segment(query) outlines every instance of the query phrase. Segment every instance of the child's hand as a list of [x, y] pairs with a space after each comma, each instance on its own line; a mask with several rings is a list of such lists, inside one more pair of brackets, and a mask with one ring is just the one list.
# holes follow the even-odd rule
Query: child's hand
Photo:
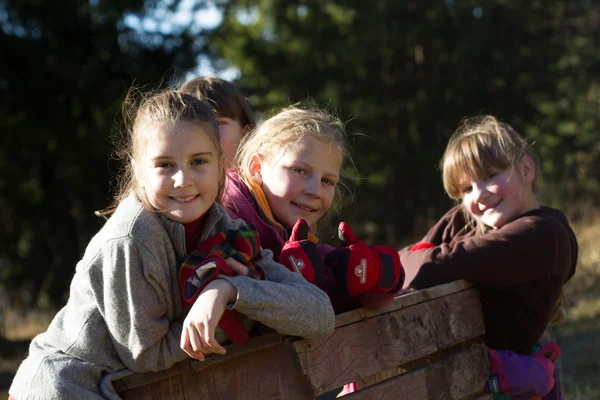
[[191, 357], [203, 361], [205, 360], [205, 355], [213, 353], [220, 354], [226, 354], [225, 349], [215, 340], [215, 330], [228, 304], [234, 302], [237, 296], [237, 292], [234, 286], [224, 279], [216, 279], [206, 286], [193, 305], [184, 321], [182, 334], [180, 343], [180, 347]]
[[383, 293], [391, 291], [402, 285], [404, 278], [404, 271], [397, 251], [389, 246], [379, 245], [369, 246], [357, 237], [347, 223], [341, 222], [338, 229], [338, 234], [343, 246], [334, 250], [325, 256], [325, 263], [331, 270], [335, 276], [336, 284], [350, 295], [355, 296], [368, 292]]
[[248, 267], [233, 258], [230, 257], [225, 259], [225, 261], [229, 266], [233, 272], [235, 276], [248, 276], [250, 271]]
[[308, 239], [308, 223], [303, 219], [299, 219], [294, 226], [290, 237], [283, 247], [279, 258], [279, 262], [291, 271], [301, 274], [308, 282], [317, 284], [319, 286], [322, 280], [322, 267], [316, 244]]

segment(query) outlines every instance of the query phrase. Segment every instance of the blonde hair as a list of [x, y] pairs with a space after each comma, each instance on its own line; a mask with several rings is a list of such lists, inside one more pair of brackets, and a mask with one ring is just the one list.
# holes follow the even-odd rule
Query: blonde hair
[[[462, 196], [459, 185], [461, 177], [465, 174], [471, 174], [483, 179], [491, 169], [503, 170], [512, 167], [516, 167], [525, 155], [530, 156], [536, 163], [536, 158], [531, 150], [527, 140], [520, 135], [507, 123], [501, 122], [494, 117], [489, 115], [468, 118], [462, 122], [450, 139], [440, 163], [440, 167], [442, 171], [444, 189], [453, 200], [460, 200]], [[532, 188], [536, 191], [535, 181]]]
[[269, 160], [279, 153], [279, 149], [285, 149], [307, 138], [314, 138], [322, 142], [333, 145], [340, 151], [343, 160], [351, 162], [351, 159], [344, 122], [323, 110], [312, 107], [305, 108], [295, 105], [284, 109], [265, 121], [253, 132], [244, 138], [237, 152], [234, 163], [238, 169], [240, 177], [247, 182], [252, 178], [250, 170], [251, 159], [254, 155], [258, 155], [264, 160]]
[[[205, 133], [217, 149], [219, 162], [221, 164], [221, 150], [218, 126], [211, 108], [193, 96], [172, 90], [167, 90], [155, 93], [142, 93], [133, 87], [129, 92], [125, 101], [123, 113], [126, 127], [125, 136], [116, 141], [116, 157], [122, 161], [122, 169], [117, 179], [118, 188], [110, 207], [101, 211], [96, 211], [96, 215], [105, 217], [113, 213], [119, 203], [134, 192], [147, 210], [153, 210], [143, 187], [136, 177], [134, 170], [134, 163], [138, 161], [142, 155], [149, 138], [147, 137], [152, 127], [159, 125], [174, 127], [177, 123], [186, 122], [194, 124]], [[220, 192], [223, 184], [224, 174], [221, 170], [219, 180]], [[131, 105], [131, 109], [126, 108]], [[220, 164], [220, 169], [224, 168]]]

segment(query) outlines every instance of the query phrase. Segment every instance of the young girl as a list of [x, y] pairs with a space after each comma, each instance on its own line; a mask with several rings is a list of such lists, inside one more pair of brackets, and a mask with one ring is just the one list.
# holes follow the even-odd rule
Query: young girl
[[215, 111], [217, 115], [216, 119], [219, 125], [220, 141], [224, 156], [224, 165], [226, 169], [231, 167], [236, 153], [240, 143], [244, 136], [254, 128], [256, 124], [255, 118], [246, 99], [232, 83], [214, 76], [207, 77], [199, 77], [189, 80], [182, 84], [178, 91], [192, 95], [210, 105]]
[[513, 128], [489, 115], [466, 120], [450, 139], [441, 163], [444, 187], [450, 197], [460, 202], [440, 219], [419, 244], [400, 250], [401, 261], [406, 270], [405, 287], [421, 289], [463, 278], [479, 285], [486, 334], [484, 340], [487, 346], [496, 349], [507, 349], [522, 355], [529, 355], [548, 325], [558, 314], [562, 300], [562, 287], [575, 273], [578, 248], [575, 236], [564, 215], [558, 210], [539, 205], [536, 195], [536, 163], [527, 143]]
[[[337, 119], [318, 109], [290, 107], [268, 119], [244, 140], [236, 157], [237, 169], [228, 170], [222, 202], [232, 216], [254, 224], [260, 233], [261, 243], [264, 247], [273, 251], [275, 258], [292, 270], [298, 270], [297, 266], [290, 265], [290, 257], [279, 258], [282, 250], [291, 236], [292, 230], [299, 220], [305, 220], [310, 231], [331, 206], [340, 178], [343, 161], [349, 154], [343, 124]], [[339, 312], [362, 306], [380, 307], [393, 300], [397, 291], [401, 289], [402, 270], [396, 251], [386, 246], [370, 248], [354, 238], [345, 248], [335, 250], [324, 244], [316, 245], [320, 262], [312, 262], [301, 254], [294, 253], [304, 260], [302, 273], [306, 278], [308, 269], [322, 269], [320, 265], [327, 258], [325, 279], [315, 282], [329, 294], [335, 310]], [[362, 257], [368, 260], [370, 265], [364, 269], [364, 276], [356, 276], [347, 260]], [[304, 236], [292, 235], [292, 242], [303, 241]], [[346, 235], [351, 236], [349, 228], [343, 224]], [[319, 241], [310, 235], [313, 242]]]
[[[110, 381], [132, 373], [164, 370], [190, 356], [203, 360], [204, 354], [225, 352], [219, 343], [227, 339], [217, 325], [225, 309], [237, 310], [244, 320], [256, 320], [284, 334], [311, 337], [331, 334], [334, 324], [333, 311], [324, 293], [273, 261], [269, 251], [262, 252], [258, 260], [267, 280], [257, 280], [246, 276], [220, 277], [205, 286], [186, 317], [182, 303], [182, 294], [178, 278], [178, 266], [198, 243], [221, 232], [239, 228], [244, 221], [232, 221], [222, 207], [215, 203], [222, 181], [222, 160], [217, 126], [210, 109], [192, 96], [171, 91], [167, 91], [148, 98], [138, 109], [131, 131], [124, 181], [115, 212], [89, 244], [82, 260], [78, 263], [67, 304], [56, 316], [45, 333], [38, 335], [32, 342], [28, 358], [21, 364], [9, 392], [18, 400], [34, 398], [105, 398], [118, 399]], [[232, 268], [241, 267], [230, 260]]]

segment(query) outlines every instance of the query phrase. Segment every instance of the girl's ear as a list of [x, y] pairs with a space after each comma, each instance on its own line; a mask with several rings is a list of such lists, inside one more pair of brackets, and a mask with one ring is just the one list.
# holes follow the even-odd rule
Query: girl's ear
[[535, 163], [530, 155], [525, 155], [522, 159], [519, 164], [519, 168], [522, 176], [525, 182], [529, 184], [533, 183], [535, 179], [536, 175], [536, 168]]
[[264, 161], [261, 155], [257, 154], [255, 154], [251, 156], [250, 160], [249, 171], [253, 180], [260, 184], [262, 183], [262, 177], [261, 173], [262, 167]]

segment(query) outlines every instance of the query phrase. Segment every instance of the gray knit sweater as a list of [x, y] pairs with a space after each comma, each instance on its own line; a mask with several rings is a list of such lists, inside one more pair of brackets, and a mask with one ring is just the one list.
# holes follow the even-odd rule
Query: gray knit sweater
[[[115, 213], [89, 243], [83, 258], [77, 265], [67, 304], [57, 314], [46, 332], [39, 335], [32, 341], [28, 357], [21, 364], [10, 389], [10, 394], [18, 400], [39, 399], [119, 399], [110, 382], [127, 374], [163, 370], [189, 357], [179, 346], [184, 316], [178, 279], [178, 267], [186, 256], [184, 226], [159, 214], [147, 211], [133, 195], [120, 204]], [[284, 334], [310, 338], [332, 334], [334, 326], [334, 314], [327, 295], [315, 286], [273, 261], [271, 251], [263, 250], [261, 264], [265, 269], [267, 280], [255, 280], [244, 276], [226, 278], [237, 290], [237, 300], [231, 308], [241, 313], [247, 328], [254, 319]], [[200, 241], [224, 230], [235, 229], [244, 223], [240, 220], [232, 221], [220, 205], [215, 204], [207, 212]], [[216, 340], [223, 342], [226, 338], [218, 327]]]

